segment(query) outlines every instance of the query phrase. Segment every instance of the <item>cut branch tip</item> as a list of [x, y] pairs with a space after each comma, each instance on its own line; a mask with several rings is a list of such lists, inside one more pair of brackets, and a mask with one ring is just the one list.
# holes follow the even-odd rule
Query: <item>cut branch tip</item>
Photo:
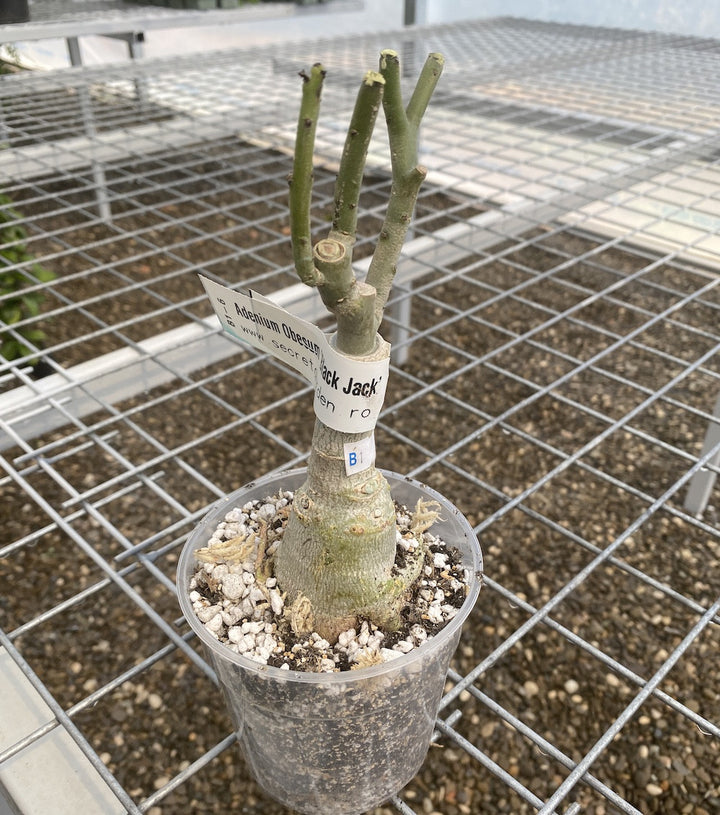
[[368, 86], [383, 85], [385, 84], [385, 79], [382, 74], [377, 71], [373, 71], [371, 70], [366, 73], [363, 79], [364, 84]]

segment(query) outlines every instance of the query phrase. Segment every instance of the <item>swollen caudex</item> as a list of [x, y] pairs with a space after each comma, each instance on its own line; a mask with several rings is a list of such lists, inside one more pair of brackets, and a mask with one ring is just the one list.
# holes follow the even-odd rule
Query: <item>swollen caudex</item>
[[396, 507], [396, 567], [401, 570], [407, 559], [422, 556], [424, 561], [397, 631], [387, 632], [365, 619], [340, 633], [334, 644], [312, 630], [312, 608], [306, 598], [298, 597], [291, 605], [273, 573], [273, 559], [283, 536], [293, 494], [285, 492], [272, 498], [251, 502], [229, 511], [217, 526], [206, 546], [195, 551], [197, 566], [190, 583], [190, 599], [196, 614], [208, 633], [233, 651], [261, 664], [268, 664], [286, 670], [333, 672], [364, 667], [395, 659], [417, 648], [453, 618], [466, 598], [469, 576], [453, 551], [429, 531], [437, 513], [432, 503], [419, 502], [414, 511]]

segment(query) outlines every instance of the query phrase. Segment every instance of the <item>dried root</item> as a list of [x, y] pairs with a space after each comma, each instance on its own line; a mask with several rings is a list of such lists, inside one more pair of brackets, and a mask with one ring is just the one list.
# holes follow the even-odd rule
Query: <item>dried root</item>
[[315, 625], [314, 616], [310, 600], [304, 595], [300, 594], [290, 606], [285, 606], [285, 615], [289, 622], [294, 633], [298, 635], [308, 634], [314, 631]]
[[198, 549], [194, 553], [198, 562], [216, 564], [225, 563], [238, 564], [254, 560], [259, 538], [255, 531], [245, 535], [240, 535], [228, 540]]
[[379, 651], [370, 652], [366, 650], [362, 650], [357, 656], [354, 663], [351, 666], [351, 670], [356, 670], [368, 667], [382, 663], [384, 661]]
[[426, 502], [421, 499], [419, 499], [413, 512], [410, 530], [419, 541], [423, 533], [429, 529], [435, 521], [440, 518], [439, 512], [435, 509], [440, 507], [439, 503], [431, 500]]

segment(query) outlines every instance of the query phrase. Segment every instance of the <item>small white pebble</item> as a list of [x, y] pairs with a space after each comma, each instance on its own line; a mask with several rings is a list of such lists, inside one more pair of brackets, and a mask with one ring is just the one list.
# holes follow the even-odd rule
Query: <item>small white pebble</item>
[[404, 654], [409, 653], [414, 648], [414, 644], [405, 640], [400, 640], [392, 649], [400, 652]]
[[568, 679], [564, 684], [564, 688], [567, 693], [571, 695], [577, 693], [579, 689], [579, 685], [577, 681], [573, 679]]
[[540, 693], [540, 689], [539, 685], [535, 681], [531, 680], [527, 680], [522, 687], [527, 698], [532, 698]]
[[384, 662], [388, 662], [398, 658], [403, 655], [399, 652], [391, 649], [385, 648], [380, 649], [380, 655]]
[[266, 521], [270, 520], [276, 513], [276, 508], [274, 503], [266, 503], [258, 509], [257, 514], [258, 518], [262, 519]]
[[267, 578], [265, 584], [266, 588], [270, 589], [276, 587], [277, 583], [277, 582], [276, 578], [272, 577], [268, 577], [270, 578]]
[[346, 631], [341, 633], [339, 639], [342, 638], [342, 646], [345, 647], [349, 646], [357, 637], [357, 633], [355, 628], [351, 628]]
[[251, 617], [254, 611], [254, 607], [252, 603], [249, 599], [243, 599], [240, 609], [243, 617], [247, 618]]
[[154, 710], [159, 710], [163, 706], [163, 702], [162, 697], [158, 694], [154, 693], [150, 693], [148, 696], [147, 701], [150, 707]]
[[245, 584], [242, 576], [237, 574], [230, 573], [225, 575], [222, 581], [222, 591], [225, 597], [231, 600], [238, 600], [241, 598]]
[[242, 640], [244, 635], [240, 626], [233, 626], [228, 628], [227, 635], [229, 640], [234, 643], [238, 643]]
[[410, 633], [414, 639], [417, 643], [421, 643], [427, 639], [427, 633], [425, 629], [422, 625], [416, 624], [410, 628]]
[[222, 630], [224, 626], [221, 614], [217, 612], [217, 614], [205, 623], [205, 628], [212, 633], [216, 634]]
[[242, 614], [240, 609], [236, 606], [233, 606], [228, 609], [221, 612], [222, 619], [225, 626], [229, 627], [234, 625], [242, 619]]
[[372, 654], [376, 654], [380, 649], [381, 644], [381, 640], [375, 638], [371, 638], [367, 646], [366, 645], [366, 650]]
[[444, 569], [447, 564], [447, 557], [444, 553], [436, 552], [433, 556], [433, 564], [436, 569]]
[[210, 606], [201, 607], [195, 611], [200, 622], [206, 623], [218, 614], [218, 617], [221, 610], [220, 605], [208, 605]]
[[284, 607], [284, 603], [282, 598], [280, 594], [275, 588], [270, 591], [270, 602], [273, 613], [277, 615], [281, 615]]
[[428, 609], [427, 616], [430, 622], [434, 624], [438, 624], [442, 622], [442, 612], [439, 606], [435, 605], [431, 605]]
[[250, 659], [261, 664], [267, 664], [267, 657], [264, 656], [256, 651], [254, 651], [247, 654]]

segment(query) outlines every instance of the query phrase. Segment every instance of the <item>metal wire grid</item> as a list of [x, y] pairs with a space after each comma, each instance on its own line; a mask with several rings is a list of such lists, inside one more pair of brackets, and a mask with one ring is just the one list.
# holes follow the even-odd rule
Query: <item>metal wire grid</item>
[[[58, 37], [69, 38], [87, 35], [112, 35], [160, 29], [216, 25], [238, 24], [248, 21], [287, 17], [305, 13], [313, 13], [314, 9], [297, 8], [294, 3], [281, 2], [245, 3], [236, 8], [199, 10], [165, 7], [149, 3], [145, 4], [123, 0], [32, 0], [29, 22], [0, 25], [0, 35], [4, 41], [23, 41]], [[352, 11], [362, 8], [359, 0], [333, 0], [322, 12]]]
[[[11, 741], [0, 755], [0, 770], [58, 729], [70, 737], [126, 812], [173, 812], [234, 752], [234, 737], [219, 712], [213, 740], [193, 747], [184, 706], [220, 707], [209, 691], [187, 691], [174, 677], [192, 675], [210, 689], [212, 673], [177, 618], [172, 571], [179, 545], [210, 501], [263, 472], [301, 464], [309, 442], [309, 387], [281, 363], [217, 338], [194, 272], [263, 292], [296, 291], [288, 257], [285, 176], [295, 113], [280, 101], [297, 90], [294, 69], [320, 58], [331, 68], [319, 141], [331, 171], [357, 75], [389, 41], [410, 59], [432, 49], [448, 54], [449, 68], [423, 134], [423, 161], [431, 168], [386, 329], [394, 336], [393, 384], [377, 433], [379, 451], [392, 450], [393, 466], [450, 494], [470, 517], [484, 545], [488, 570], [484, 589], [442, 704], [436, 735], [471, 767], [479, 812], [481, 789], [499, 812], [664, 812], [676, 783], [626, 784], [614, 760], [645, 717], [656, 723], [650, 745], [671, 754], [674, 734], [704, 744], [705, 801], [717, 798], [718, 693], [707, 655], [717, 648], [719, 538], [712, 485], [720, 451], [713, 408], [718, 389], [718, 128], [710, 77], [720, 58], [720, 44], [681, 37], [495, 20], [294, 46], [280, 56], [265, 50], [207, 55], [201, 66], [181, 59], [134, 65], [119, 80], [113, 67], [4, 80], [3, 113], [10, 148], [0, 159], [8, 191], [24, 215], [29, 250], [59, 277], [44, 289], [49, 378], [35, 380], [27, 364], [3, 364], [3, 493], [23, 509], [4, 526], [1, 645], [50, 707], [48, 720]], [[112, 739], [118, 724], [101, 724], [141, 682], [158, 690], [176, 749], [160, 778], [145, 779], [132, 752]], [[388, 181], [386, 148], [380, 139], [371, 156], [373, 170], [362, 228], [369, 237], [378, 225]], [[318, 167], [315, 226], [320, 233], [331, 201], [332, 172]], [[424, 782], [392, 801], [397, 812], [419, 812]], [[696, 478], [704, 479], [705, 498], [691, 512], [684, 503]], [[28, 573], [44, 597], [30, 605], [11, 586], [26, 586]], [[124, 742], [140, 741], [135, 717], [120, 723]], [[77, 629], [87, 613], [99, 620], [94, 640]], [[570, 738], [576, 706], [586, 733]], [[635, 608], [665, 608], [648, 621]], [[689, 686], [675, 676], [681, 666], [695, 678]], [[628, 600], [604, 610], [615, 591]], [[117, 618], [129, 639], [112, 638]], [[543, 706], [552, 710], [556, 727], [541, 718]], [[563, 691], [568, 676], [582, 692]], [[70, 563], [80, 583], [67, 585]]]

